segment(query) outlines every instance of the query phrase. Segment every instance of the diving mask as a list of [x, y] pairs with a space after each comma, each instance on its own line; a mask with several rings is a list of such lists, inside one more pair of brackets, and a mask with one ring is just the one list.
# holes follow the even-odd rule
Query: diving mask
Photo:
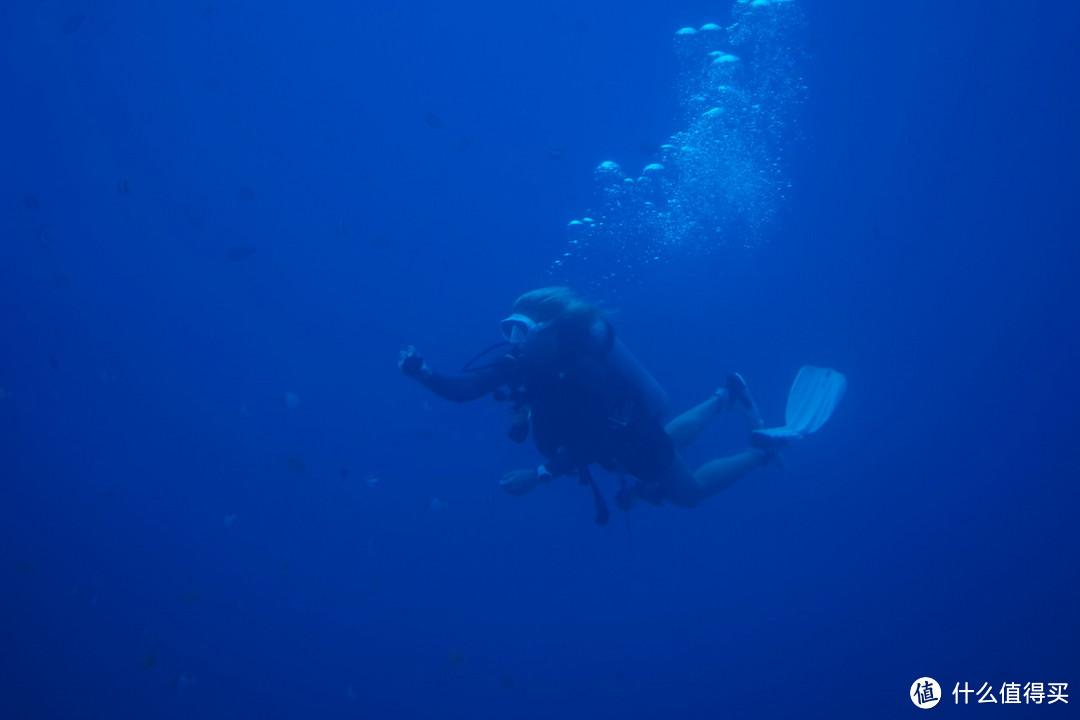
[[515, 313], [500, 322], [500, 329], [505, 339], [512, 344], [517, 345], [522, 345], [535, 335], [540, 327], [535, 321], [525, 315]]

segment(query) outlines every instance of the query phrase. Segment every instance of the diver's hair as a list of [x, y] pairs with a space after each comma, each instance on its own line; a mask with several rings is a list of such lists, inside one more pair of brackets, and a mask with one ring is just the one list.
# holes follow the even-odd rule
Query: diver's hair
[[528, 292], [518, 297], [513, 306], [513, 312], [528, 316], [538, 323], [553, 322], [560, 329], [560, 338], [571, 343], [586, 343], [594, 324], [604, 319], [604, 313], [595, 305], [582, 299], [570, 288], [562, 286], [549, 286]]

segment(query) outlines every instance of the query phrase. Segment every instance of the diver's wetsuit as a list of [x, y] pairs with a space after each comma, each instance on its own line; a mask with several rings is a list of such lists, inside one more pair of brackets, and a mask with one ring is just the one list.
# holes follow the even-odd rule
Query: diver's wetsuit
[[595, 463], [608, 470], [632, 475], [641, 481], [642, 486], [651, 484], [670, 467], [675, 455], [673, 443], [658, 420], [650, 415], [638, 389], [607, 369], [598, 358], [599, 352], [562, 355], [540, 367], [528, 365], [515, 350], [486, 367], [466, 375], [448, 376], [433, 372], [419, 381], [439, 396], [455, 402], [469, 402], [507, 385], [512, 389], [524, 388], [526, 403], [530, 408], [534, 441], [546, 460], [545, 467], [554, 476], [561, 476]]

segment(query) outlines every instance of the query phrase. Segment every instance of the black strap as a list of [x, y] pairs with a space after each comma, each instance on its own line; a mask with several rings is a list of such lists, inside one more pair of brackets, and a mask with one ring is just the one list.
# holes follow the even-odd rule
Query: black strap
[[580, 471], [582, 481], [590, 485], [593, 494], [595, 513], [595, 523], [602, 526], [608, 524], [610, 517], [610, 512], [605, 499], [600, 492], [587, 467], [583, 466]]
[[494, 344], [486, 348], [471, 358], [462, 368], [461, 372], [468, 373], [480, 371], [496, 366], [504, 357], [508, 357], [510, 355], [505, 355], [484, 365], [474, 366], [475, 363], [489, 354], [494, 350], [498, 348], [507, 347], [511, 345], [509, 342], [502, 341]]

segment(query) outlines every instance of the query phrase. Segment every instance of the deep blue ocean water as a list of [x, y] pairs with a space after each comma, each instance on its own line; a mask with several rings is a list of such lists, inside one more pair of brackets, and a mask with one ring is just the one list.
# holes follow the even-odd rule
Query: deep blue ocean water
[[[729, 371], [743, 372], [768, 420], [780, 421], [790, 378], [806, 362], [846, 373], [850, 390], [828, 425], [787, 454], [788, 470], [766, 467], [694, 510], [643, 506], [596, 527], [589, 492], [566, 478], [514, 500], [497, 488], [503, 472], [539, 462], [535, 449], [507, 442], [505, 406], [445, 403], [399, 375], [397, 351], [414, 343], [433, 366], [450, 372], [497, 337], [516, 295], [553, 281], [547, 270], [566, 248], [566, 223], [595, 205], [592, 169], [606, 159], [637, 169], [681, 125], [672, 37], [679, 27], [730, 22], [728, 2], [321, 3], [48, 1], [0, 7], [4, 119], [0, 228], [0, 718], [710, 718], [903, 717], [920, 712], [907, 697], [916, 678], [935, 677], [945, 694], [936, 714], [1074, 718], [1080, 695], [1050, 706], [954, 705], [954, 684], [1057, 683], [1080, 691], [1078, 424], [1078, 54], [1079, 10], [1069, 2], [804, 2], [805, 23], [789, 40], [802, 48], [806, 96], [783, 156], [790, 187], [755, 248], [732, 246], [643, 265], [635, 280], [603, 283], [590, 295], [612, 309], [620, 335], [683, 408], [707, 397]], [[692, 465], [741, 448], [743, 428], [719, 417], [687, 455]], [[609, 271], [600, 254], [583, 270], [593, 282]]]

